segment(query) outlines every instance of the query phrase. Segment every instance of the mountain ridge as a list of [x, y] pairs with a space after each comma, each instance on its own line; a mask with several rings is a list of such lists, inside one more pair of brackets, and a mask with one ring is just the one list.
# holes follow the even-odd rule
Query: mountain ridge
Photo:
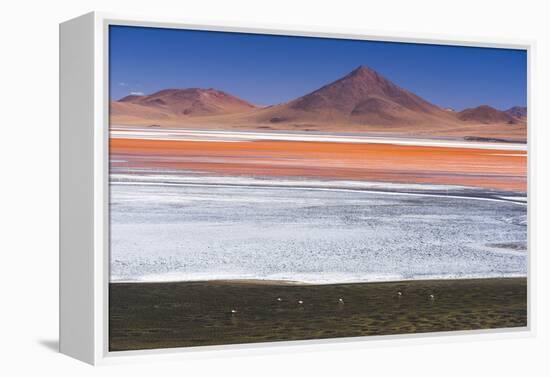
[[506, 113], [517, 118], [521, 120], [526, 120], [527, 118], [527, 107], [525, 106], [514, 106], [504, 111]]
[[199, 88], [187, 88], [183, 89], [164, 89], [149, 95], [129, 95], [117, 101], [120, 103], [131, 103], [131, 104], [155, 108], [159, 110], [177, 115], [190, 116], [197, 116], [216, 115], [241, 112], [253, 110], [258, 107], [246, 101], [223, 91], [211, 88], [207, 89]]
[[497, 123], [517, 124], [519, 121], [519, 119], [509, 114], [505, 111], [498, 110], [488, 105], [481, 105], [474, 108], [468, 108], [461, 111], [457, 114], [458, 118], [464, 121], [475, 121], [486, 124]]
[[160, 125], [171, 127], [262, 129], [346, 132], [388, 132], [403, 135], [418, 135], [460, 137], [477, 137], [525, 139], [527, 109], [516, 107], [503, 111], [484, 105], [460, 111], [452, 111], [442, 108], [399, 86], [367, 66], [359, 66], [347, 74], [311, 92], [285, 103], [263, 107], [256, 106], [231, 94], [211, 88], [164, 89], [148, 95], [131, 94], [111, 103], [111, 122], [118, 124]]
[[320, 122], [343, 121], [355, 124], [375, 124], [379, 125], [431, 123], [434, 117], [439, 117], [446, 122], [452, 121], [452, 117], [441, 108], [425, 100], [411, 92], [398, 86], [369, 67], [360, 66], [346, 75], [294, 100], [259, 111], [259, 115], [256, 120], [262, 122], [278, 123], [283, 121], [292, 122]]

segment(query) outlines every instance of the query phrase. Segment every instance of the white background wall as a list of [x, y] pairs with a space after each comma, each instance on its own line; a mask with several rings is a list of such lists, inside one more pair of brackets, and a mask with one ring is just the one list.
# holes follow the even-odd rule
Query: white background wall
[[[163, 376], [169, 374], [212, 376], [346, 375], [467, 376], [493, 375], [500, 376], [528, 376], [548, 375], [550, 342], [549, 325], [549, 269], [548, 216], [549, 168], [549, 131], [550, 43], [549, 10], [544, 1], [421, 1], [354, 1], [340, 0], [331, 2], [286, 0], [259, 1], [118, 0], [42, 1], [21, 0], [2, 2], [0, 75], [1, 117], [0, 152], [1, 156], [0, 213], [3, 224], [0, 239], [0, 293], [0, 345], [1, 351], [0, 374], [7, 376], [28, 372], [80, 376], [99, 374], [119, 376], [123, 374]], [[91, 10], [100, 10], [182, 18], [186, 20], [216, 22], [227, 21], [359, 28], [381, 32], [429, 33], [435, 36], [451, 36], [537, 39], [533, 110], [529, 114], [535, 122], [536, 132], [531, 139], [534, 144], [537, 169], [534, 173], [537, 193], [535, 234], [537, 274], [537, 337], [526, 339], [441, 343], [431, 341], [414, 344], [402, 342], [389, 346], [371, 348], [325, 347], [318, 351], [222, 358], [153, 364], [92, 368], [54, 352], [57, 345], [58, 229], [58, 23]]]

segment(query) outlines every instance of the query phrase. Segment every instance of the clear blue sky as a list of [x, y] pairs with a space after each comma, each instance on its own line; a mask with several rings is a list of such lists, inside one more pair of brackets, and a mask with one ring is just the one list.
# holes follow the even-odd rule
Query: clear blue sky
[[442, 107], [451, 107], [458, 110], [485, 104], [501, 109], [517, 105], [526, 106], [527, 55], [524, 50], [496, 49], [330, 39], [197, 31], [119, 26], [110, 26], [110, 80], [111, 98], [118, 99], [132, 92], [150, 94], [161, 89], [195, 87], [220, 89], [256, 104], [267, 105], [285, 102], [305, 94], [341, 77], [361, 65], [369, 66], [395, 83]]

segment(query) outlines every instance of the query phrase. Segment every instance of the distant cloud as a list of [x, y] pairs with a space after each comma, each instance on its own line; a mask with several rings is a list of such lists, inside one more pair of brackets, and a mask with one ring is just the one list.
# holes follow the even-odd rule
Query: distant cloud
[[128, 85], [127, 83], [123, 82], [119, 82], [118, 85], [124, 87]]
[[145, 94], [142, 92], [130, 92], [130, 95], [135, 95], [142, 96]]

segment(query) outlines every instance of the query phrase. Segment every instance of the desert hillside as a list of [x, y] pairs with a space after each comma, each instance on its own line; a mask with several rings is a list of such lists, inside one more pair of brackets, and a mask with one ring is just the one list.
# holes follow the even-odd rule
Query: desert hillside
[[527, 107], [521, 106], [514, 106], [505, 111], [508, 114], [516, 118], [521, 120], [526, 121], [527, 117]]
[[196, 117], [222, 115], [250, 111], [257, 107], [239, 98], [219, 90], [211, 89], [190, 88], [188, 89], [165, 89], [150, 95], [130, 95], [111, 103], [111, 113], [112, 119], [120, 119], [122, 124], [126, 120], [138, 121], [142, 119], [148, 121], [159, 120], [159, 124], [167, 120], [175, 120]]
[[274, 123], [287, 122], [320, 122], [325, 123], [332, 122], [347, 123], [359, 125], [382, 125], [386, 126], [443, 123], [451, 123], [456, 121], [452, 115], [412, 93], [399, 87], [369, 68], [361, 66], [344, 77], [290, 102], [258, 111], [256, 117], [257, 121]]
[[444, 109], [397, 85], [368, 67], [361, 66], [343, 77], [303, 96], [286, 103], [265, 107], [258, 107], [233, 95], [214, 89], [165, 89], [150, 95], [131, 95], [111, 103], [111, 124], [189, 128], [284, 130], [330, 132], [354, 132], [457, 139], [474, 139], [492, 141], [525, 141], [527, 109], [519, 106], [503, 111], [485, 105], [457, 112]]
[[470, 121], [488, 124], [503, 123], [511, 125], [521, 123], [520, 119], [515, 117], [507, 112], [501, 111], [487, 105], [483, 105], [473, 108], [466, 109], [458, 113], [458, 118], [464, 121]]

